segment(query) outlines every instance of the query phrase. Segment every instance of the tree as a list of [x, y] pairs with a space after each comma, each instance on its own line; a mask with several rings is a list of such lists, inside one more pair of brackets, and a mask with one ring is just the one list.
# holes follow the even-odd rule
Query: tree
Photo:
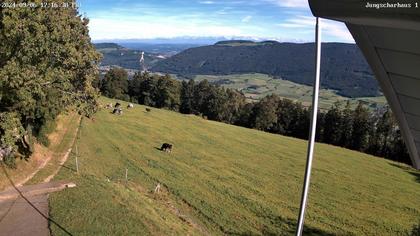
[[352, 141], [351, 148], [360, 151], [365, 151], [368, 146], [369, 136], [369, 130], [372, 129], [372, 124], [370, 120], [369, 110], [365, 107], [364, 106], [362, 102], [359, 102], [353, 113], [353, 124]]
[[350, 101], [347, 101], [346, 105], [344, 109], [341, 114], [342, 114], [341, 123], [341, 127], [340, 127], [342, 131], [341, 136], [341, 138], [339, 142], [339, 145], [343, 147], [350, 147], [351, 145], [352, 139], [351, 141], [353, 129], [353, 121], [352, 112], [350, 104]]
[[208, 82], [207, 80], [202, 80], [204, 81], [201, 81], [195, 86], [193, 96], [193, 109], [196, 113], [194, 114], [204, 113], [202, 112], [207, 110], [207, 105], [206, 101], [211, 93], [211, 86]]
[[159, 108], [169, 108], [169, 109], [177, 111], [179, 109], [180, 103], [180, 82], [173, 79], [171, 79], [169, 75], [165, 75], [154, 79], [157, 79], [156, 86], [156, 92], [153, 97], [155, 98], [155, 106]]
[[186, 114], [190, 114], [194, 113], [193, 102], [194, 89], [195, 85], [194, 80], [190, 79], [187, 83], [184, 79], [182, 82], [181, 87], [181, 95], [180, 100], [181, 98], [180, 112]]
[[240, 92], [236, 90], [228, 89], [226, 90], [227, 100], [227, 107], [225, 111], [224, 112], [224, 118], [225, 122], [232, 124], [236, 123], [240, 118], [242, 109], [243, 109], [246, 103], [246, 100], [244, 95]]
[[343, 132], [342, 125], [342, 113], [340, 107], [340, 103], [336, 102], [326, 114], [325, 117], [324, 137], [323, 141], [330, 144], [337, 145], [339, 144], [342, 137]]
[[280, 98], [276, 95], [270, 95], [266, 97], [265, 97], [255, 104], [253, 108], [253, 114], [251, 118], [252, 122], [251, 123], [253, 128], [254, 128], [265, 131], [270, 131], [276, 124], [278, 120], [277, 111], [277, 104]]
[[235, 124], [241, 126], [249, 128], [251, 128], [254, 126], [253, 115], [254, 107], [256, 103], [246, 103], [242, 108], [239, 113], [239, 117], [235, 122]]
[[129, 100], [128, 91], [128, 75], [126, 71], [124, 69], [120, 68], [112, 68], [106, 73], [101, 85], [101, 89], [100, 89], [103, 95], [112, 98], [114, 98], [122, 100]]
[[379, 120], [377, 124], [376, 133], [376, 139], [379, 144], [378, 150], [377, 151], [377, 155], [384, 156], [388, 156], [390, 151], [390, 144], [395, 136], [396, 136], [395, 132], [397, 127], [395, 121], [389, 108], [387, 108], [380, 119]]
[[142, 95], [141, 87], [145, 77], [142, 73], [138, 72], [133, 76], [133, 78], [132, 79], [128, 81], [128, 96], [130, 97], [130, 101], [138, 103], [141, 103], [141, 93]]
[[25, 136], [31, 133], [32, 129], [37, 133], [48, 120], [53, 119], [63, 111], [70, 107], [75, 107], [79, 113], [88, 116], [92, 115], [97, 109], [97, 90], [92, 87], [92, 82], [97, 76], [98, 62], [101, 56], [95, 51], [88, 34], [88, 20], [79, 16], [77, 10], [72, 8], [63, 8], [59, 10], [51, 8], [39, 8], [0, 8], [0, 15], [0, 111], [2, 123], [0, 132], [8, 137], [0, 140], [0, 148], [13, 147], [13, 151], [17, 151], [17, 145], [25, 140]]

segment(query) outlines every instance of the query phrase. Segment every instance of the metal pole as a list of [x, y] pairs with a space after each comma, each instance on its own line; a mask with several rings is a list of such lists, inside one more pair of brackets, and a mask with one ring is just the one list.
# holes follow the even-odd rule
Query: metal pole
[[315, 37], [316, 51], [316, 57], [315, 55], [316, 64], [315, 79], [313, 88], [312, 109], [312, 117], [310, 127], [310, 134], [307, 153], [307, 159], [305, 175], [301, 201], [297, 228], [296, 235], [301, 236], [303, 231], [305, 211], [306, 209], [310, 180], [312, 164], [314, 148], [315, 143], [316, 127], [317, 120], [318, 100], [319, 93], [320, 75], [321, 53], [321, 35], [319, 22], [319, 18], [317, 16], [316, 21]]

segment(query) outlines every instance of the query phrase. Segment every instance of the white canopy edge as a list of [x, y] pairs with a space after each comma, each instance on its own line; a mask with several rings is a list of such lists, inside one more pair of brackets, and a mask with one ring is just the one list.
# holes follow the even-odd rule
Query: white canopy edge
[[[309, 0], [312, 12], [315, 16], [338, 21], [344, 22], [352, 35], [355, 41], [363, 53], [375, 76], [392, 110], [395, 115], [415, 169], [420, 169], [420, 66], [420, 8], [405, 11], [400, 9], [378, 10], [362, 9], [361, 5], [362, 1], [354, 0], [337, 1], [321, 0]], [[357, 7], [361, 7], [359, 13]], [[349, 5], [351, 9], [346, 9]]]

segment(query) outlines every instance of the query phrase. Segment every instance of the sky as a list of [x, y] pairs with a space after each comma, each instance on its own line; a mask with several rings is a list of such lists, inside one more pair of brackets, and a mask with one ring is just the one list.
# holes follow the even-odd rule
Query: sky
[[[136, 0], [77, 0], [79, 7], [79, 12], [90, 19], [89, 28], [92, 40], [117, 39], [142, 39], [187, 37], [209, 37], [248, 38], [257, 40], [268, 39], [277, 40], [283, 42], [314, 42], [314, 27], [315, 19], [311, 13], [307, 0]], [[355, 43], [344, 24], [327, 20], [322, 20], [322, 41], [329, 42], [340, 42]]]

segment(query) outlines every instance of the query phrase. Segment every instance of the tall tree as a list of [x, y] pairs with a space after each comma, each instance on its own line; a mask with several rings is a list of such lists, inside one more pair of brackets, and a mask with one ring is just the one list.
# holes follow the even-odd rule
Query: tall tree
[[128, 76], [127, 71], [121, 68], [112, 68], [106, 73], [101, 85], [101, 91], [103, 95], [112, 98], [114, 98], [122, 100], [129, 100], [128, 93]]
[[347, 101], [344, 110], [342, 111], [341, 128], [342, 129], [341, 138], [339, 142], [339, 145], [343, 147], [347, 147], [347, 148], [351, 146], [352, 139], [353, 125], [353, 116], [352, 114], [353, 112], [351, 108], [350, 101]]
[[178, 110], [180, 105], [180, 82], [173, 79], [171, 79], [169, 75], [165, 75], [157, 78], [156, 86], [157, 88], [155, 95], [154, 93], [155, 103], [156, 107], [161, 108], [168, 108], [172, 110]]
[[180, 112], [185, 114], [189, 114], [194, 113], [193, 103], [193, 99], [195, 83], [192, 79], [187, 82], [184, 80], [182, 81], [181, 88], [181, 101]]
[[244, 95], [240, 92], [236, 90], [228, 89], [226, 90], [227, 100], [227, 107], [225, 111], [224, 112], [224, 118], [225, 122], [232, 124], [236, 123], [240, 118], [242, 109], [243, 109], [246, 103], [246, 100]]
[[342, 137], [343, 132], [342, 125], [342, 113], [339, 102], [336, 102], [326, 114], [325, 117], [324, 138], [324, 142], [335, 145], [339, 144]]
[[359, 102], [358, 106], [355, 109], [353, 113], [353, 124], [352, 141], [351, 148], [360, 151], [365, 151], [368, 146], [369, 136], [369, 130], [372, 129], [372, 124], [370, 120], [370, 114], [368, 109], [364, 106], [362, 102]]
[[278, 121], [277, 110], [277, 106], [280, 99], [277, 95], [270, 95], [266, 97], [265, 97], [258, 102], [258, 103], [254, 105], [253, 110], [253, 114], [251, 118], [252, 120], [252, 127], [261, 130], [265, 131], [269, 131], [273, 129]]
[[201, 81], [195, 86], [193, 96], [193, 110], [197, 112], [198, 113], [202, 113], [206, 111], [207, 105], [206, 100], [207, 100], [211, 93], [211, 86], [207, 80], [202, 80], [204, 81]]
[[396, 135], [397, 126], [391, 111], [389, 108], [387, 108], [379, 121], [378, 120], [377, 129], [378, 137], [381, 144], [381, 148], [379, 151], [379, 155], [384, 156], [385, 156], [389, 155], [391, 143]]
[[[30, 132], [29, 127], [37, 132], [45, 123], [49, 119], [53, 119], [61, 112], [71, 106], [76, 107], [79, 112], [90, 117], [96, 110], [98, 93], [92, 86], [92, 82], [97, 75], [98, 63], [100, 56], [95, 50], [91, 43], [88, 33], [88, 20], [79, 16], [77, 10], [72, 8], [31, 8], [0, 8], [0, 110], [1, 116], [0, 133], [6, 134], [11, 131], [15, 134], [0, 141], [0, 148], [11, 147], [16, 151], [16, 144], [20, 143]], [[49, 0], [45, 2], [53, 2]]]

